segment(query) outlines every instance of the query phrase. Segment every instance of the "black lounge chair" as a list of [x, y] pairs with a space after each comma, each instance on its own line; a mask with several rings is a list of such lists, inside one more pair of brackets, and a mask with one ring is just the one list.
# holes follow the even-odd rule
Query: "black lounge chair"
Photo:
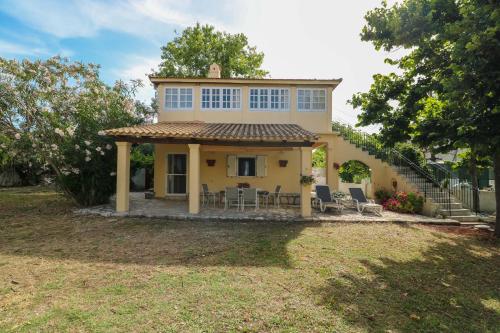
[[319, 206], [321, 212], [325, 212], [326, 208], [331, 208], [335, 209], [341, 213], [344, 207], [337, 199], [333, 198], [332, 198], [329, 186], [323, 185], [316, 185], [316, 201]]
[[349, 190], [351, 197], [353, 201], [356, 205], [358, 212], [362, 213], [365, 211], [370, 211], [379, 216], [382, 216], [382, 205], [377, 204], [372, 200], [368, 200], [365, 196], [361, 188], [349, 188]]

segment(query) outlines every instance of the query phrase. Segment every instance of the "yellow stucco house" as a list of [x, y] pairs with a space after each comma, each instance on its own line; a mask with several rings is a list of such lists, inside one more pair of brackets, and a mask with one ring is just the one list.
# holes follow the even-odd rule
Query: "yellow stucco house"
[[[155, 165], [154, 191], [156, 197], [187, 197], [189, 201], [189, 213], [199, 213], [201, 184], [206, 183], [211, 190], [221, 190], [243, 182], [271, 192], [279, 184], [284, 192], [296, 192], [301, 194], [301, 216], [311, 215], [310, 196], [311, 187], [300, 185], [300, 176], [312, 174], [312, 149], [321, 145], [326, 145], [329, 153], [332, 149], [333, 134], [331, 129], [332, 109], [332, 92], [342, 80], [264, 79], [220, 79], [220, 68], [215, 64], [210, 67], [208, 78], [189, 78], [149, 77], [156, 89], [159, 102], [158, 122], [154, 124], [108, 130], [107, 134], [115, 137], [118, 150], [116, 211], [127, 211], [129, 206], [130, 149], [132, 143], [151, 142], [155, 144]], [[331, 166], [327, 171], [327, 181], [333, 188], [338, 181]], [[334, 164], [329, 154], [329, 165]]]
[[151, 76], [150, 80], [156, 88], [159, 101], [158, 122], [153, 124], [107, 130], [106, 134], [114, 137], [118, 148], [116, 207], [117, 212], [129, 211], [130, 150], [131, 143], [155, 143], [154, 184], [154, 195], [159, 198], [176, 198], [188, 200], [188, 213], [197, 215], [200, 211], [200, 194], [203, 184], [207, 184], [211, 191], [219, 191], [242, 183], [271, 192], [278, 185], [282, 185], [282, 192], [300, 193], [300, 214], [304, 217], [311, 216], [311, 186], [299, 184], [301, 175], [312, 175], [312, 150], [325, 145], [327, 155], [326, 172], [326, 182], [333, 191], [339, 188], [338, 166], [349, 160], [359, 160], [371, 168], [372, 193], [379, 188], [391, 189], [396, 183], [399, 190], [418, 191], [415, 185], [409, 182], [390, 166], [342, 138], [339, 134], [332, 131], [332, 97], [334, 89], [341, 83], [341, 79], [324, 80], [308, 79], [222, 79], [218, 65], [212, 64], [207, 78], [180, 78]]

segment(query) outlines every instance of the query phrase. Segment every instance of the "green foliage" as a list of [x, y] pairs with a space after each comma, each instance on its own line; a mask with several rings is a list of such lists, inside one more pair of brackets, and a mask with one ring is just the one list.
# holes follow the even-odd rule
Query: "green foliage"
[[359, 125], [382, 124], [382, 140], [389, 145], [410, 140], [423, 147], [427, 147], [437, 152], [444, 152], [454, 148], [467, 147], [477, 147], [481, 155], [490, 156], [496, 151], [500, 151], [500, 126], [498, 68], [498, 56], [500, 52], [500, 7], [495, 1], [467, 0], [452, 1], [432, 0], [406, 0], [389, 7], [385, 1], [380, 7], [368, 12], [365, 17], [367, 23], [362, 32], [362, 40], [372, 42], [376, 48], [388, 51], [403, 48], [407, 50], [406, 55], [398, 59], [388, 59], [387, 63], [398, 67], [399, 74], [375, 75], [373, 84], [368, 92], [355, 94], [350, 102], [364, 111], [359, 119]]
[[380, 189], [376, 191], [375, 192], [374, 194], [376, 199], [383, 204], [390, 198], [392, 197], [392, 192], [385, 189]]
[[131, 163], [131, 169], [133, 170], [143, 168], [152, 168], [154, 164], [154, 144], [145, 143], [137, 146], [134, 146], [131, 151], [130, 157]]
[[362, 180], [370, 177], [370, 170], [368, 166], [361, 162], [356, 160], [353, 160], [346, 162], [340, 166], [339, 171], [339, 175], [342, 182], [351, 183], [361, 183]]
[[416, 164], [421, 167], [425, 167], [426, 163], [426, 159], [424, 154], [422, 150], [417, 146], [408, 142], [404, 142], [406, 143], [398, 143], [395, 145], [395, 149], [399, 152], [405, 157]]
[[101, 132], [106, 129], [134, 125], [145, 121], [150, 113], [143, 107], [138, 107], [133, 98], [136, 89], [141, 83], [136, 81], [129, 85], [119, 81], [112, 87], [105, 85], [99, 78], [98, 67], [92, 64], [72, 63], [55, 56], [45, 61], [33, 61], [25, 60], [21, 62], [0, 58], [0, 85], [2, 93], [0, 104], [2, 111], [0, 115], [0, 153], [7, 154], [11, 160], [28, 167], [37, 164], [55, 173], [58, 187], [81, 205], [93, 205], [106, 202], [115, 189], [116, 151], [113, 140]]
[[243, 34], [232, 34], [225, 32], [216, 31], [214, 27], [209, 25], [200, 25], [198, 22], [195, 26], [186, 28], [181, 34], [162, 48], [161, 63], [158, 71], [155, 75], [181, 77], [206, 77], [209, 67], [213, 63], [218, 63], [221, 67], [221, 74], [222, 78], [240, 77], [251, 78], [261, 78], [267, 75], [267, 71], [261, 69], [264, 57], [263, 52], [257, 52], [256, 47], [249, 46], [247, 37]]
[[313, 175], [301, 175], [300, 180], [300, 184], [305, 185], [311, 185], [315, 183], [316, 181], [316, 180]]
[[319, 148], [314, 150], [313, 154], [312, 155], [312, 163], [313, 167], [318, 168], [326, 168], [326, 151], [325, 147], [321, 147]]

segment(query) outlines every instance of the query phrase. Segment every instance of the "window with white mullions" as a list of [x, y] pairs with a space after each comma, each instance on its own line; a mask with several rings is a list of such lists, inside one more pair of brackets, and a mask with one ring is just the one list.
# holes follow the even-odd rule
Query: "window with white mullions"
[[193, 105], [192, 99], [193, 97], [193, 88], [174, 88], [165, 88], [165, 110], [192, 109]]
[[301, 111], [305, 112], [310, 111], [326, 111], [326, 89], [297, 89], [297, 108], [299, 112]]
[[250, 111], [289, 111], [289, 90], [284, 88], [264, 88], [258, 89], [253, 87], [250, 91]]
[[202, 109], [216, 109], [220, 110], [241, 109], [241, 88], [202, 88], [201, 105]]

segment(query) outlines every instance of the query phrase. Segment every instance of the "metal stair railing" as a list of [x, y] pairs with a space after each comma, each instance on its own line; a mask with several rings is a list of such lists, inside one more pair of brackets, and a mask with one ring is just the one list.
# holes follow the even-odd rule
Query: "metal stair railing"
[[[437, 163], [433, 162], [428, 162], [427, 164], [432, 171], [434, 178], [438, 180], [442, 185], [442, 186], [447, 188], [450, 193], [461, 202], [468, 208], [477, 215], [479, 212], [479, 208], [477, 202], [479, 194], [479, 188], [475, 188], [470, 184], [469, 184], [467, 179], [461, 179], [459, 175], [452, 171], [447, 169], [441, 165]], [[475, 201], [474, 196], [477, 196]]]
[[[412, 161], [393, 148], [384, 147], [382, 143], [372, 134], [365, 133], [355, 129], [348, 125], [343, 124], [339, 122], [332, 122], [332, 130], [339, 132], [342, 137], [351, 143], [379, 159], [395, 167], [398, 173], [404, 176], [411, 182], [416, 185], [419, 190], [423, 192], [424, 198], [431, 198], [438, 201], [451, 214], [451, 198], [452, 194], [450, 190], [444, 187], [442, 183], [428, 170]], [[443, 203], [442, 199], [446, 199]]]

